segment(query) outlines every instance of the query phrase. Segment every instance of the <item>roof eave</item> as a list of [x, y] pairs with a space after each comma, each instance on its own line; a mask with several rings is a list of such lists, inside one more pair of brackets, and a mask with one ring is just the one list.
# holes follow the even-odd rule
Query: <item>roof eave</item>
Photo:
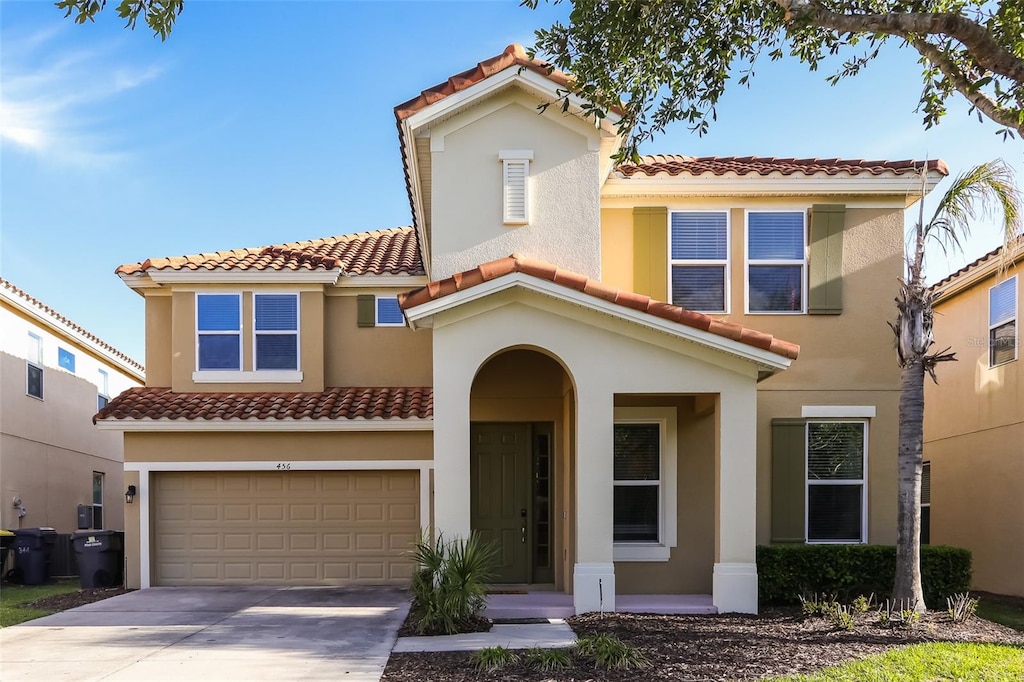
[[648, 313], [628, 308], [519, 272], [513, 272], [465, 289], [403, 310], [412, 328], [432, 326], [435, 315], [504, 290], [518, 287], [641, 325], [702, 346], [723, 352], [755, 364], [759, 369], [773, 373], [787, 369], [793, 363], [790, 358], [705, 331], [673, 322]]

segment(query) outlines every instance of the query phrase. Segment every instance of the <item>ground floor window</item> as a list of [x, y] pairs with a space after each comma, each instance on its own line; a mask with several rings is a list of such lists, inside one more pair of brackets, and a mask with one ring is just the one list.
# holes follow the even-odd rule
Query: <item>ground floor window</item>
[[809, 421], [806, 425], [806, 482], [807, 488], [806, 521], [806, 537], [808, 542], [858, 543], [866, 541], [866, 489], [867, 423], [863, 421]]
[[615, 415], [613, 455], [613, 536], [615, 561], [668, 561], [671, 547], [676, 546], [676, 417], [674, 408], [616, 408]]
[[99, 529], [103, 528], [103, 504], [104, 482], [104, 473], [100, 472], [93, 472], [93, 488], [92, 492], [93, 512], [93, 528]]
[[920, 540], [921, 544], [930, 544], [930, 518], [931, 466], [931, 462], [924, 462], [922, 469], [921, 492], [921, 517]]

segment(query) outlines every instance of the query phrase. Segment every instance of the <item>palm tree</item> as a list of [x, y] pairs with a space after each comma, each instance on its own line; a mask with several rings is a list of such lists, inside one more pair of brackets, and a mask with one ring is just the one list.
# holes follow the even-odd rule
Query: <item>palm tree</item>
[[923, 201], [906, 259], [906, 277], [902, 281], [896, 301], [898, 312], [896, 322], [890, 324], [895, 334], [901, 377], [899, 409], [897, 555], [893, 598], [910, 602], [917, 611], [925, 609], [920, 570], [920, 506], [924, 405], [924, 377], [927, 372], [936, 383], [935, 367], [938, 363], [957, 359], [949, 349], [929, 354], [933, 341], [933, 305], [935, 294], [925, 286], [923, 272], [926, 248], [931, 241], [936, 241], [944, 251], [961, 251], [961, 240], [970, 233], [971, 223], [981, 216], [1001, 216], [1005, 244], [1018, 237], [1021, 229], [1021, 194], [1016, 185], [1012, 169], [998, 159], [978, 166], [959, 176], [941, 198], [930, 220], [925, 223]]

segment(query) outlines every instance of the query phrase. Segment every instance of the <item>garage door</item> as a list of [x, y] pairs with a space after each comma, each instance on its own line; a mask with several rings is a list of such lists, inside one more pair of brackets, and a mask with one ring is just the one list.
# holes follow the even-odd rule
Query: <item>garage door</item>
[[383, 584], [407, 584], [413, 568], [407, 553], [420, 532], [418, 471], [362, 471], [358, 472], [192, 472], [156, 474], [153, 486], [153, 581], [154, 585], [273, 584], [308, 585]]

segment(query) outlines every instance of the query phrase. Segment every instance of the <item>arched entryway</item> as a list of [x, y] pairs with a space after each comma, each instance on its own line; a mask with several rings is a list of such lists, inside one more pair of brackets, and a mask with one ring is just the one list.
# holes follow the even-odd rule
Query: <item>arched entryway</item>
[[550, 585], [564, 590], [566, 575], [571, 575], [573, 559], [569, 550], [571, 489], [568, 484], [572, 450], [574, 395], [572, 379], [557, 359], [537, 348], [521, 347], [500, 351], [482, 364], [473, 381], [470, 399], [470, 527], [500, 547], [496, 583]]

